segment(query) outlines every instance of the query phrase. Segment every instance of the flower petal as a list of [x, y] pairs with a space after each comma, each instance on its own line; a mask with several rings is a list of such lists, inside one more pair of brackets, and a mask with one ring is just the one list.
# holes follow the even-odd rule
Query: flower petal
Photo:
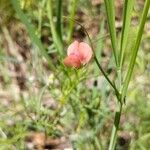
[[70, 45], [67, 50], [67, 54], [69, 57], [70, 54], [74, 54], [78, 55], [79, 51], [78, 50], [79, 46], [79, 42], [77, 41], [75, 41], [71, 44]]
[[80, 68], [81, 66], [82, 65], [80, 60], [78, 56], [74, 55], [71, 55], [67, 56], [64, 60], [64, 64], [69, 67]]
[[80, 43], [79, 44], [79, 49], [78, 49], [80, 53], [81, 56], [82, 54], [82, 64], [85, 64], [89, 62], [92, 57], [93, 52], [91, 48], [87, 43], [83, 42], [82, 42]]

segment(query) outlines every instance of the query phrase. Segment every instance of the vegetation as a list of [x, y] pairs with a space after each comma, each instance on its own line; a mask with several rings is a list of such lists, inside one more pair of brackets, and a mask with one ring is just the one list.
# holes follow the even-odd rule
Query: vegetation
[[[2, 0], [0, 2], [0, 100], [0, 150], [13, 149], [20, 150], [29, 149], [63, 149], [67, 148], [81, 150], [103, 150], [107, 149], [112, 150], [138, 150], [136, 149], [145, 150], [149, 149], [150, 141], [150, 83], [149, 79], [150, 75], [150, 35], [149, 31], [150, 21], [150, 16], [149, 12], [150, 0], [141, 0], [137, 1], [133, 0], [110, 0], [90, 0], [55, 0], [11, 0], [6, 2]], [[64, 63], [69, 45], [75, 41], [88, 43], [89, 47], [85, 49], [92, 55], [91, 50], [93, 51], [93, 56], [90, 62], [82, 58], [86, 63], [80, 62], [78, 56], [83, 54], [77, 55], [73, 53], [74, 57], [70, 57], [72, 61], [78, 62], [78, 66], [68, 63]]]

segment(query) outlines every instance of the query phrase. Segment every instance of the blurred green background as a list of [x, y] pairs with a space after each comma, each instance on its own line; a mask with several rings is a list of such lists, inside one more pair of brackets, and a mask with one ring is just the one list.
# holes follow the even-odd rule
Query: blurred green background
[[[75, 39], [87, 41], [87, 38], [79, 25], [74, 23], [74, 19], [84, 26], [91, 37], [97, 57], [105, 70], [109, 75], [112, 80], [116, 78], [115, 66], [111, 49], [104, 4], [103, 0], [55, 0], [51, 1], [41, 0], [0, 0], [0, 150], [49, 149], [63, 149], [65, 148], [87, 150], [107, 149], [109, 141], [114, 118], [114, 112], [117, 102], [110, 87], [105, 79], [100, 73], [95, 63], [92, 61], [86, 66], [78, 70], [65, 67], [63, 61], [68, 45]], [[149, 13], [137, 59], [132, 80], [129, 87], [126, 104], [123, 110], [118, 136], [116, 150], [146, 150], [150, 149], [150, 13]], [[127, 69], [130, 58], [130, 52], [128, 47], [131, 47], [137, 32], [138, 16], [139, 18], [144, 4], [144, 0], [137, 0], [134, 8], [134, 12], [132, 16], [132, 29], [128, 38], [128, 46], [125, 52], [124, 67], [124, 72]], [[119, 38], [122, 25], [122, 18], [123, 0], [116, 0], [116, 23], [117, 35]], [[50, 8], [54, 14], [50, 14]], [[55, 31], [52, 26], [56, 29]]]

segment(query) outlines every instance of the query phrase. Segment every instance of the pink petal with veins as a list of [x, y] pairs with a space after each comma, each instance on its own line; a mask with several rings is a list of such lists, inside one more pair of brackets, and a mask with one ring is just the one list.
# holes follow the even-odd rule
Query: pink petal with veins
[[83, 42], [82, 41], [79, 45], [79, 49], [78, 50], [79, 52], [82, 56], [83, 57], [82, 62], [84, 64], [88, 63], [92, 57], [93, 52], [91, 48], [87, 43]]
[[79, 51], [78, 50], [79, 46], [79, 42], [77, 41], [75, 41], [71, 44], [70, 44], [67, 50], [67, 55], [69, 56], [71, 54], [76, 54], [77, 53], [78, 55]]
[[83, 65], [87, 64], [90, 60], [92, 58], [92, 54], [93, 54], [91, 47], [87, 44], [88, 43], [75, 41], [68, 47], [67, 51], [67, 55], [68, 55], [64, 60], [64, 64], [67, 66], [72, 67], [79, 68]]

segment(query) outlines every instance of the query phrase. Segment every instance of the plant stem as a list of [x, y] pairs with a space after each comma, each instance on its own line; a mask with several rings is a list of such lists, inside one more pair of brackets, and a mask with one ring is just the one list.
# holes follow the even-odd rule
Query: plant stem
[[86, 34], [90, 43], [92, 50], [94, 54], [94, 59], [98, 67], [106, 79], [113, 88], [115, 91], [117, 97], [119, 100], [120, 94], [117, 89], [115, 85], [115, 84], [112, 83], [108, 76], [103, 69], [100, 64], [95, 54], [94, 48], [92, 42], [92, 41], [88, 33], [84, 27], [85, 26], [83, 26], [77, 22], [79, 24]]
[[110, 142], [109, 146], [109, 150], [114, 150], [115, 148], [116, 141], [118, 128], [119, 128], [120, 121], [122, 110], [122, 103], [120, 103], [119, 110], [120, 111], [116, 111], [115, 115], [115, 119], [114, 124], [112, 130]]
[[119, 93], [115, 85], [115, 84], [112, 83], [108, 77], [108, 76], [103, 69], [98, 61], [97, 57], [95, 56], [97, 55], [94, 55], [94, 59], [98, 67], [106, 79], [115, 91], [116, 92], [116, 96], [119, 97]]

